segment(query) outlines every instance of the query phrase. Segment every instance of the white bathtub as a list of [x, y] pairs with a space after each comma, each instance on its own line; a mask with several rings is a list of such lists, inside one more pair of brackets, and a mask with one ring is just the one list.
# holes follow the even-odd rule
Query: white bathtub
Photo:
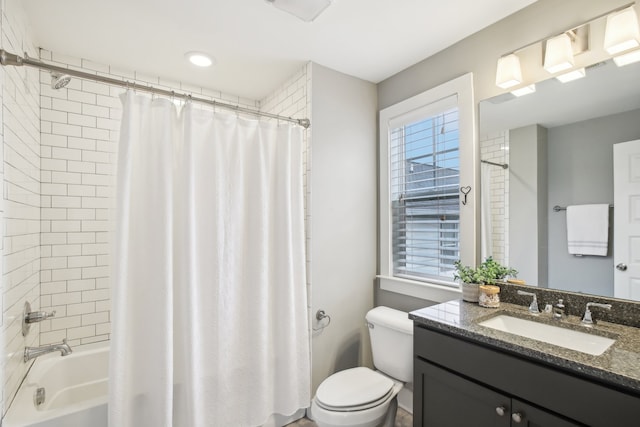
[[[108, 374], [109, 352], [108, 342], [92, 344], [74, 348], [72, 354], [62, 357], [56, 352], [37, 358], [20, 388], [2, 423], [2, 427], [107, 427]], [[34, 401], [36, 390], [43, 386], [46, 394], [44, 403], [37, 406]]]

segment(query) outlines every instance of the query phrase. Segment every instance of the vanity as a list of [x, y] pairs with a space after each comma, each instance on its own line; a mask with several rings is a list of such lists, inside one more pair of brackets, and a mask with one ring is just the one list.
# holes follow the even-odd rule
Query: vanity
[[[454, 300], [411, 312], [409, 316], [414, 322], [414, 427], [434, 427], [535, 426], [546, 427], [585, 426], [619, 427], [640, 425], [640, 328], [601, 321], [591, 328], [582, 325], [578, 316], [568, 315], [558, 320], [549, 313], [531, 314], [525, 305], [502, 302], [497, 309], [482, 308], [477, 304]], [[488, 326], [497, 315], [539, 323], [545, 327], [566, 329], [571, 333], [585, 334], [586, 349], [577, 350], [536, 340]], [[590, 347], [590, 334], [604, 341], [604, 347]], [[571, 339], [566, 339], [566, 345], [570, 346]]]

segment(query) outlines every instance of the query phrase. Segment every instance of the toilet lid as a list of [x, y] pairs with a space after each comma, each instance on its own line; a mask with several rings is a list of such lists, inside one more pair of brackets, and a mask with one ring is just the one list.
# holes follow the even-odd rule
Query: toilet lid
[[316, 399], [318, 403], [328, 409], [343, 410], [347, 410], [362, 409], [374, 406], [381, 400], [385, 400], [392, 391], [394, 384], [392, 380], [366, 367], [359, 367], [338, 372], [332, 375], [321, 383], [316, 394]]

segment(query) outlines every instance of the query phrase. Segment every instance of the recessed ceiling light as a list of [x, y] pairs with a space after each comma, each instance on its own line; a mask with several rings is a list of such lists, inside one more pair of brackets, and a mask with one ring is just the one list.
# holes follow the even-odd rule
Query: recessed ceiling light
[[214, 58], [207, 54], [202, 52], [192, 51], [185, 53], [185, 57], [193, 64], [200, 67], [208, 67], [214, 64]]

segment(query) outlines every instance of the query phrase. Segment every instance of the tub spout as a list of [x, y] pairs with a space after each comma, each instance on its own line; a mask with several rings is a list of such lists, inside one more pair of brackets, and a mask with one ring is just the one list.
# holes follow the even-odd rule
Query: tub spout
[[63, 339], [61, 344], [53, 344], [44, 346], [36, 347], [25, 347], [24, 356], [24, 362], [28, 362], [30, 360], [51, 352], [60, 351], [62, 357], [68, 355], [73, 352], [71, 348], [67, 343], [66, 337], [65, 339]]

